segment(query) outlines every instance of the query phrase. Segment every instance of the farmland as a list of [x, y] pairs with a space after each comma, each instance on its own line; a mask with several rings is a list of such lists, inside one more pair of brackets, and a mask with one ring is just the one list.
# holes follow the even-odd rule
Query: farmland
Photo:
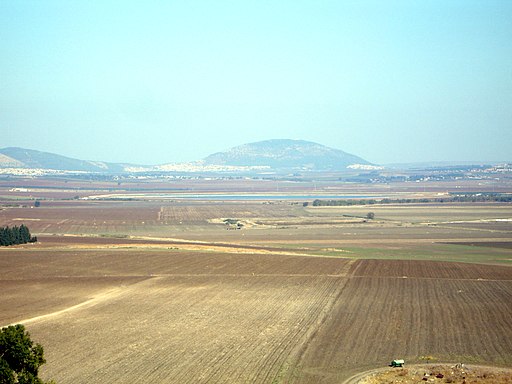
[[[404, 358], [407, 362], [422, 363], [425, 355], [439, 362], [458, 362], [512, 367], [512, 226], [512, 205], [496, 203], [409, 204], [335, 207], [306, 207], [302, 198], [214, 201], [206, 199], [77, 199], [75, 195], [103, 194], [116, 186], [99, 184], [89, 190], [68, 183], [57, 188], [42, 184], [29, 199], [26, 192], [12, 191], [12, 183], [0, 193], [0, 219], [2, 225], [27, 225], [40, 242], [0, 249], [0, 325], [23, 322], [35, 340], [44, 345], [47, 361], [41, 374], [60, 383], [106, 383], [129, 382], [154, 383], [340, 383], [359, 372], [385, 366], [392, 358]], [[251, 181], [243, 188], [233, 180], [230, 184], [212, 183], [209, 188], [226, 194], [247, 190], [267, 193], [272, 184]], [[437, 184], [432, 191], [419, 190], [407, 191], [412, 196], [440, 192]], [[362, 186], [362, 193], [380, 195], [386, 191]], [[399, 185], [385, 196], [404, 193], [408, 187]], [[241, 224], [241, 230], [226, 224], [225, 218]], [[351, 185], [339, 193], [353, 194], [356, 188]], [[370, 210], [376, 215], [371, 221], [366, 216]], [[300, 186], [290, 185], [290, 191], [300, 191]], [[34, 197], [41, 201], [39, 208], [33, 205]]]

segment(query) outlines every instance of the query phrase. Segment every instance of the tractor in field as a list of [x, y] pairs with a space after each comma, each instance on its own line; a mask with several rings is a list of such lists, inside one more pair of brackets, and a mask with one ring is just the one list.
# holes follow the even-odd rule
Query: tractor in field
[[406, 362], [402, 359], [395, 359], [397, 360], [392, 360], [390, 364], [391, 367], [403, 367], [403, 366], [405, 363]]

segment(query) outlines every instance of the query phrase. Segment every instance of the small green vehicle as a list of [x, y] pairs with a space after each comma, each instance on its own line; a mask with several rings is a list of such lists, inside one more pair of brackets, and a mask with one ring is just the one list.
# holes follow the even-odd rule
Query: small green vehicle
[[402, 359], [396, 359], [398, 360], [393, 360], [390, 364], [391, 367], [403, 367], [403, 366], [405, 363], [406, 362]]

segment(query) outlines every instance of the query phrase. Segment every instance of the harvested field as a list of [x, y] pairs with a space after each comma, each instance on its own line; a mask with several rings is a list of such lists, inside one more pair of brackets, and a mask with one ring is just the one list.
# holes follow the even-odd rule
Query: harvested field
[[353, 276], [362, 278], [369, 277], [375, 277], [431, 279], [481, 281], [484, 280], [500, 280], [509, 281], [512, 277], [510, 268], [501, 266], [455, 263], [446, 263], [416, 260], [363, 260], [359, 265]]
[[[451, 361], [512, 367], [512, 266], [511, 228], [512, 204], [426, 204], [335, 207], [306, 207], [296, 201], [212, 201], [158, 200], [158, 193], [174, 192], [195, 193], [251, 192], [322, 190], [326, 193], [399, 194], [410, 190], [416, 198], [439, 192], [448, 184], [437, 183], [430, 189], [403, 183], [390, 192], [388, 186], [279, 182], [273, 181], [177, 180], [158, 183], [128, 182], [121, 185], [112, 182], [56, 181], [27, 192], [11, 191], [12, 186], [31, 187], [11, 180], [0, 207], [1, 225], [27, 225], [40, 242], [0, 249], [0, 324], [25, 323], [34, 340], [43, 344], [48, 363], [41, 368], [45, 379], [54, 378], [59, 384], [74, 383], [340, 383], [357, 373], [386, 366], [393, 358], [404, 358], [409, 363], [423, 363], [423, 356], [432, 356], [435, 362]], [[138, 193], [151, 195], [151, 201], [76, 200], [77, 196]], [[244, 225], [241, 230], [227, 230], [226, 217]], [[33, 197], [46, 197], [38, 208], [33, 208]], [[375, 212], [375, 220], [365, 219], [369, 211]], [[467, 183], [468, 190], [479, 188]]]
[[421, 356], [431, 355], [440, 360], [474, 362], [505, 366], [512, 365], [512, 268], [469, 264], [388, 260], [355, 260], [268, 254], [238, 254], [134, 249], [108, 250], [21, 249], [0, 252], [0, 285], [9, 293], [0, 300], [3, 324], [24, 320], [34, 339], [44, 345], [48, 362], [43, 368], [43, 377], [56, 379], [58, 383], [171, 382], [190, 383], [207, 382], [268, 383], [339, 383], [358, 371], [382, 366], [398, 355], [411, 362], [421, 362]]
[[[303, 376], [295, 382], [308, 383], [336, 383], [345, 378], [346, 373], [384, 365], [397, 356], [411, 362], [418, 362], [421, 356], [431, 355], [440, 361], [487, 362], [500, 365], [511, 365], [512, 334], [510, 314], [512, 310], [512, 283], [509, 270], [507, 280], [492, 281], [466, 280], [454, 280], [448, 277], [430, 278], [372, 277], [355, 277], [349, 280], [339, 300], [330, 313], [328, 319], [318, 331], [315, 342], [310, 342], [301, 360]], [[368, 268], [367, 261], [361, 261], [354, 273], [359, 274], [360, 270]], [[442, 264], [432, 263], [430, 267], [432, 276], [438, 268], [444, 269]], [[400, 262], [391, 263], [400, 268]], [[354, 368], [354, 361], [359, 362]]]
[[57, 277], [47, 278], [5, 279], [0, 280], [0, 289], [2, 293], [0, 319], [1, 326], [11, 323], [27, 322], [25, 320], [47, 315], [54, 312], [64, 311], [86, 302], [94, 297], [103, 293], [142, 280], [137, 277], [119, 277], [109, 278], [84, 276], [86, 277]]
[[[84, 342], [73, 345], [77, 330], [69, 327], [75, 322], [65, 317], [53, 320], [51, 325], [34, 326], [33, 335], [59, 331], [52, 342], [66, 347], [66, 352], [58, 352], [52, 359], [60, 362], [53, 373], [60, 382], [108, 383], [115, 382], [175, 382], [186, 383], [209, 382], [270, 382], [278, 375], [280, 367], [295, 356], [295, 349], [303, 344], [322, 310], [329, 301], [334, 282], [332, 278], [278, 277], [241, 277], [232, 282], [209, 277], [164, 277], [154, 278], [130, 288], [104, 302], [79, 312], [83, 320], [79, 322], [80, 331], [88, 335]], [[103, 327], [101, 319], [112, 321], [123, 326], [113, 328]], [[102, 340], [100, 349], [96, 340]]]
[[[0, 223], [11, 226], [25, 223], [35, 235], [54, 234], [85, 234], [113, 236], [146, 236], [180, 238], [190, 240], [259, 243], [263, 246], [271, 242], [275, 243], [288, 242], [297, 244], [314, 242], [323, 247], [335, 246], [339, 241], [367, 244], [373, 241], [416, 240], [467, 241], [481, 239], [511, 239], [512, 233], [509, 220], [512, 216], [512, 205], [492, 203], [486, 204], [411, 204], [335, 207], [305, 207], [292, 201], [239, 202], [181, 201], [132, 201], [48, 200], [43, 202], [39, 208], [33, 208], [33, 201], [27, 201], [25, 205], [0, 207]], [[243, 231], [228, 231], [222, 220], [227, 218], [235, 219], [244, 225]], [[367, 221], [365, 217], [369, 211], [375, 212], [375, 220]]]
[[284, 202], [275, 202], [271, 204], [265, 204], [260, 202], [254, 203], [255, 202], [235, 203], [224, 202], [220, 203], [175, 203], [171, 205], [162, 205], [160, 209], [159, 220], [169, 223], [183, 222], [188, 223], [200, 223], [207, 224], [210, 220], [225, 218], [235, 218], [244, 220], [262, 217], [267, 218], [292, 217], [299, 217], [305, 215], [304, 211], [301, 207]]

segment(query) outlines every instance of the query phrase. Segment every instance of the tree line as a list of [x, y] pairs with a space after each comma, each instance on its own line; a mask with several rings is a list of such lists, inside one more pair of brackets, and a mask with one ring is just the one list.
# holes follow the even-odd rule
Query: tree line
[[36, 242], [37, 242], [37, 237], [30, 234], [28, 227], [23, 224], [19, 226], [9, 227], [8, 226], [0, 228], [0, 246], [6, 246]]
[[512, 202], [512, 195], [508, 195], [492, 193], [480, 193], [476, 194], [468, 193], [470, 194], [457, 195], [440, 198], [405, 199], [393, 199], [385, 198], [380, 200], [370, 199], [330, 200], [323, 200], [317, 199], [313, 201], [312, 206], [343, 206], [362, 205], [385, 204], [396, 204], [419, 203], [434, 203], [457, 202], [503, 202], [507, 203]]

